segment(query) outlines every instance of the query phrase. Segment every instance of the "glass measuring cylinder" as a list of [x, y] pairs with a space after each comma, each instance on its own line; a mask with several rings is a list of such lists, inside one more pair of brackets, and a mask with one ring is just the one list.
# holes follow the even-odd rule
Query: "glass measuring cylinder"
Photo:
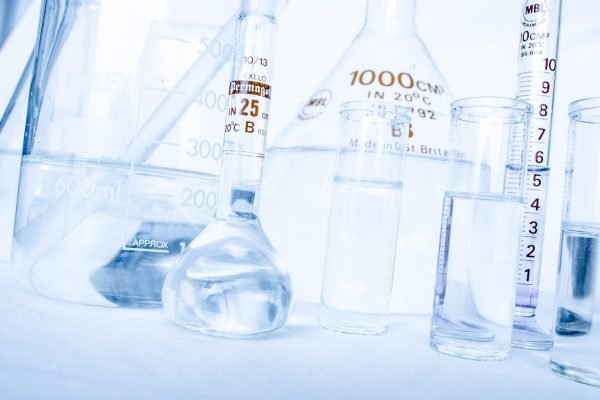
[[276, 28], [275, 12], [276, 0], [242, 0], [241, 12], [237, 22], [235, 49], [225, 129], [224, 148], [217, 206], [214, 217], [204, 230], [196, 237], [168, 274], [163, 289], [164, 310], [172, 320], [181, 325], [211, 335], [231, 337], [247, 337], [272, 331], [283, 326], [287, 320], [292, 298], [291, 281], [279, 257], [264, 233], [258, 219], [258, 202], [267, 131], [271, 93], [272, 53]]
[[538, 302], [547, 202], [547, 196], [550, 172], [549, 157], [559, 38], [561, 9], [561, 0], [534, 1], [530, 0], [523, 0], [521, 10], [521, 32], [519, 56], [518, 93], [517, 98], [533, 105], [532, 121], [529, 129], [528, 168], [524, 193], [525, 199], [521, 229], [520, 254], [517, 278], [517, 293], [512, 346], [536, 350], [548, 350], [552, 344], [549, 331], [537, 323], [535, 314]]
[[439, 207], [446, 184], [441, 177], [446, 166], [449, 111], [452, 95], [442, 75], [415, 29], [416, 0], [368, 0], [366, 4], [364, 25], [342, 57], [271, 147], [265, 165], [264, 193], [262, 201], [264, 227], [287, 262], [294, 281], [295, 293], [299, 299], [316, 302], [320, 299], [329, 205], [333, 185], [340, 106], [343, 102], [358, 100], [386, 101], [414, 109], [406, 161], [408, 174], [404, 178], [403, 203], [407, 212], [402, 214], [399, 233], [400, 248], [396, 260], [397, 275], [401, 279], [395, 279], [392, 303], [392, 312], [429, 313], [431, 309], [430, 291], [435, 279], [435, 253], [430, 250], [437, 245], [437, 227], [441, 213]]
[[459, 100], [452, 105], [451, 152], [449, 167], [449, 190], [445, 195], [440, 233], [437, 276], [429, 344], [436, 350], [454, 356], [481, 360], [500, 360], [506, 358], [510, 350], [515, 296], [519, 241], [519, 228], [523, 198], [523, 185], [526, 168], [525, 153], [531, 105], [514, 99], [482, 97]]
[[321, 325], [326, 328], [351, 333], [372, 334], [383, 333], [388, 324], [396, 251], [407, 138], [412, 111], [391, 103], [379, 103], [368, 101], [345, 102], [340, 109], [341, 121], [340, 134], [330, 213], [319, 319]]
[[569, 108], [570, 122], [563, 210], [561, 243], [557, 284], [555, 296], [555, 316], [553, 334], [553, 345], [550, 356], [550, 367], [558, 374], [576, 381], [600, 386], [600, 207], [600, 163], [597, 156], [600, 145], [600, 98], [592, 98], [573, 102]]
[[122, 1], [118, 0], [45, 0], [37, 47], [21, 170], [15, 239], [15, 263], [25, 284], [44, 295], [70, 301], [107, 306], [159, 306], [162, 284], [168, 267], [205, 225], [216, 208], [217, 179], [222, 151], [222, 116], [227, 100], [224, 89], [228, 71], [219, 72], [232, 54], [233, 27], [226, 19], [237, 10], [238, 2], [230, 1], [215, 9], [211, 1], [179, 0]]

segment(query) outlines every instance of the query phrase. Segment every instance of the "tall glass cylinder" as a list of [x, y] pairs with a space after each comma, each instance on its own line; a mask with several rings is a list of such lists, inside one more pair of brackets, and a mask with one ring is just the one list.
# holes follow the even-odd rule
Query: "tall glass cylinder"
[[600, 150], [600, 98], [589, 98], [572, 103], [569, 108], [570, 122], [563, 210], [561, 245], [555, 303], [555, 317], [553, 333], [553, 346], [550, 359], [551, 368], [558, 374], [581, 382], [600, 386], [600, 181], [600, 160], [597, 155]]
[[388, 321], [395, 262], [404, 172], [404, 158], [411, 114], [410, 110], [391, 103], [380, 103], [365, 101], [343, 103], [341, 110], [340, 134], [330, 213], [321, 300], [320, 323], [324, 327], [345, 332], [369, 334], [382, 333], [386, 328]]
[[437, 278], [429, 343], [434, 349], [447, 354], [472, 359], [499, 360], [507, 357], [510, 351], [519, 250], [519, 230], [523, 200], [523, 188], [528, 124], [531, 116], [531, 105], [514, 99], [485, 97], [459, 100], [452, 104], [451, 155], [449, 166], [449, 187], [444, 200], [439, 243]]

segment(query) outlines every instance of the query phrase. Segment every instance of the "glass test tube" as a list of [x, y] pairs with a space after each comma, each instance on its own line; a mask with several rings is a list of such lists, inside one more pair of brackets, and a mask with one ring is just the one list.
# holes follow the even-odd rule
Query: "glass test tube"
[[532, 109], [528, 103], [506, 98], [483, 97], [458, 100], [451, 107], [452, 120], [450, 136], [449, 189], [445, 194], [441, 226], [436, 285], [429, 343], [437, 351], [459, 357], [486, 360], [500, 360], [507, 357], [510, 349], [515, 295], [524, 176], [526, 171], [525, 158], [528, 127]]
[[322, 327], [349, 333], [376, 334], [384, 332], [388, 322], [397, 239], [404, 169], [405, 143], [412, 114], [410, 110], [393, 104], [364, 101], [342, 103], [340, 111], [341, 118], [340, 135], [330, 212], [319, 320]]
[[555, 304], [555, 319], [553, 333], [554, 344], [551, 351], [550, 366], [558, 374], [577, 381], [600, 386], [600, 275], [598, 254], [600, 250], [600, 161], [597, 154], [600, 149], [600, 98], [589, 98], [572, 103], [569, 108], [570, 122], [562, 225], [561, 246]]

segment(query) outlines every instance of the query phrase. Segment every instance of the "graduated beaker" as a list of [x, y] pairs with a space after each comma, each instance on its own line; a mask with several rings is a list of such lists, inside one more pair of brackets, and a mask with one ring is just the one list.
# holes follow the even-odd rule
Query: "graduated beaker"
[[216, 205], [217, 178], [222, 148], [222, 114], [226, 106], [227, 68], [222, 68], [232, 55], [233, 24], [226, 21], [238, 10], [238, 1], [221, 2], [218, 8], [209, 1], [185, 0], [46, 0], [43, 5], [35, 59], [22, 160], [15, 236], [15, 264], [24, 283], [42, 294], [70, 301], [109, 306], [158, 306], [166, 270], [208, 221]]

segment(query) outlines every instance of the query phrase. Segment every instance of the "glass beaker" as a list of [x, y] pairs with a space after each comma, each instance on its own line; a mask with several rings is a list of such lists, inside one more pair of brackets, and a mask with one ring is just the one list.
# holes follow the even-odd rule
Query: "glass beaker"
[[160, 306], [162, 284], [168, 268], [208, 221], [216, 205], [217, 177], [222, 148], [222, 116], [226, 106], [227, 68], [222, 68], [232, 54], [233, 29], [226, 19], [237, 12], [238, 1], [227, 1], [214, 8], [212, 1], [182, 0], [46, 0], [43, 5], [34, 65], [23, 152], [15, 229], [15, 263], [25, 284], [44, 295], [70, 301], [107, 306]]
[[414, 110], [407, 150], [407, 174], [404, 181], [403, 204], [399, 236], [400, 247], [396, 261], [396, 275], [392, 311], [429, 313], [431, 309], [430, 293], [435, 281], [435, 252], [430, 251], [437, 246], [438, 227], [445, 184], [440, 177], [445, 167], [451, 95], [449, 89], [415, 30], [414, 19], [416, 0], [368, 0], [364, 25], [343, 56], [322, 84], [270, 149], [266, 162], [262, 205], [265, 209], [262, 213], [264, 227], [288, 265], [293, 279], [297, 298], [317, 302], [320, 298], [330, 196], [332, 188], [337, 141], [338, 109], [343, 102], [355, 100], [391, 101]]
[[600, 165], [598, 157], [600, 146], [600, 98], [590, 98], [574, 102], [569, 106], [570, 123], [565, 184], [561, 242], [557, 284], [555, 296], [555, 317], [553, 333], [553, 345], [550, 355], [550, 367], [560, 375], [584, 383], [600, 386], [600, 261], [598, 256], [600, 249]]
[[[340, 111], [341, 122], [329, 222], [319, 318], [322, 327], [348, 333], [373, 334], [384, 333], [388, 323], [401, 204], [407, 136], [412, 113], [407, 109], [395, 104], [369, 101], [355, 101], [342, 104]], [[361, 213], [357, 210], [369, 210]]]
[[452, 104], [451, 155], [448, 165], [449, 189], [445, 194], [439, 239], [437, 278], [430, 334], [430, 346], [440, 352], [460, 357], [481, 360], [501, 360], [507, 357], [511, 347], [511, 341], [519, 250], [519, 236], [523, 202], [523, 190], [526, 165], [527, 134], [533, 106], [525, 102], [506, 98], [481, 97], [458, 100]]

